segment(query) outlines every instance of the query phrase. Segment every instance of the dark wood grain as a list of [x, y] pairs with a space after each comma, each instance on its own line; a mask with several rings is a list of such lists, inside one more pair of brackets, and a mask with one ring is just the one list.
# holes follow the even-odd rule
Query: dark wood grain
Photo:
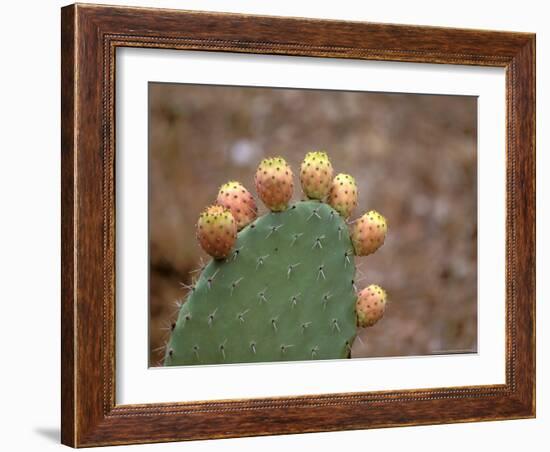
[[62, 12], [62, 22], [61, 36], [62, 48], [61, 52], [62, 92], [61, 104], [62, 118], [61, 143], [61, 213], [62, 217], [61, 246], [62, 267], [61, 278], [61, 300], [62, 304], [61, 317], [61, 388], [62, 392], [61, 409], [63, 417], [61, 439], [64, 444], [76, 444], [74, 427], [75, 417], [75, 404], [76, 388], [74, 384], [75, 369], [74, 352], [73, 346], [75, 338], [74, 318], [76, 314], [76, 310], [73, 304], [76, 300], [74, 293], [74, 251], [75, 247], [74, 234], [75, 219], [74, 214], [74, 170], [73, 165], [75, 154], [74, 140], [75, 136], [75, 108], [74, 104], [75, 96], [74, 84], [75, 78], [75, 66], [74, 51], [75, 47], [74, 8], [64, 8]]
[[[62, 443], [76, 447], [290, 433], [534, 417], [535, 413], [535, 39], [533, 34], [365, 23], [83, 5], [72, 5], [62, 9], [62, 414]], [[507, 168], [506, 267], [506, 383], [502, 385], [257, 399], [120, 406], [115, 404], [115, 206], [114, 75], [116, 47], [141, 47], [289, 55], [504, 67], [506, 71], [507, 131], [506, 156]]]

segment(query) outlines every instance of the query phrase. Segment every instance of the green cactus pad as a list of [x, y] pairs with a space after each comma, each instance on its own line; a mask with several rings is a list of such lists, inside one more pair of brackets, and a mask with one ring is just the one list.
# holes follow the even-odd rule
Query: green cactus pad
[[184, 365], [285, 361], [347, 358], [356, 333], [355, 294], [353, 280], [355, 273], [353, 250], [347, 226], [339, 214], [327, 204], [314, 201], [306, 201], [295, 204], [283, 212], [265, 214], [239, 232], [233, 254], [223, 261], [211, 261], [203, 270], [194, 288], [182, 306], [166, 350], [164, 365]]

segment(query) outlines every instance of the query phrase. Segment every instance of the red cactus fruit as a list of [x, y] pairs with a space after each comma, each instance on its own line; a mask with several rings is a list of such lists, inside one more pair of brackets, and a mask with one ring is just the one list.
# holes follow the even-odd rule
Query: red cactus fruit
[[329, 192], [328, 199], [328, 203], [345, 218], [349, 218], [351, 214], [357, 205], [358, 191], [355, 180], [352, 176], [345, 174], [338, 174], [333, 180]]
[[387, 294], [380, 286], [373, 284], [360, 291], [358, 297], [356, 304], [357, 321], [359, 327], [368, 327], [372, 326], [382, 318], [384, 314], [387, 300]]
[[384, 242], [387, 232], [387, 223], [385, 218], [377, 212], [373, 210], [371, 210], [355, 221], [351, 227], [351, 236], [356, 255], [361, 256], [365, 256], [374, 253], [377, 249], [381, 247]]
[[235, 243], [237, 236], [237, 229], [235, 219], [229, 210], [222, 206], [214, 205], [204, 210], [200, 216], [197, 225], [197, 238], [204, 251], [216, 259], [222, 259], [227, 257]]
[[286, 209], [289, 201], [293, 193], [293, 174], [291, 169], [285, 160], [280, 157], [263, 159], [257, 169], [255, 176], [255, 184], [258, 195], [267, 207], [272, 211], [282, 211]]
[[333, 168], [326, 152], [317, 152], [311, 152], [307, 153], [301, 165], [300, 176], [301, 185], [304, 192], [308, 198], [322, 200], [326, 197], [330, 189], [333, 176]]
[[254, 198], [246, 188], [240, 183], [236, 181], [231, 181], [221, 186], [217, 198], [217, 204], [230, 210], [236, 222], [237, 230], [241, 230], [242, 229], [256, 219], [258, 210]]

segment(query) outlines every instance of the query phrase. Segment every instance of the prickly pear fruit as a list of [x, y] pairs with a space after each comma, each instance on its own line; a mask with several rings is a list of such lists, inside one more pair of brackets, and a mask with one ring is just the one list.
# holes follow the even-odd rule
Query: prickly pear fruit
[[359, 327], [368, 327], [372, 326], [382, 318], [384, 314], [387, 298], [387, 294], [380, 286], [372, 284], [359, 292], [356, 304], [357, 321]]
[[328, 199], [328, 203], [345, 218], [348, 218], [357, 205], [358, 191], [355, 179], [350, 175], [339, 173], [333, 180], [330, 189]]
[[387, 223], [384, 217], [374, 210], [371, 210], [355, 221], [351, 227], [351, 236], [355, 251], [355, 254], [359, 256], [365, 256], [374, 253], [384, 242], [387, 231]]
[[257, 193], [266, 206], [272, 211], [282, 211], [286, 209], [289, 201], [293, 193], [293, 174], [291, 169], [285, 160], [280, 157], [263, 159], [257, 169], [255, 176], [255, 182]]
[[308, 152], [301, 165], [300, 176], [301, 185], [304, 192], [308, 198], [322, 200], [327, 196], [330, 188], [333, 176], [333, 168], [326, 152]]
[[207, 253], [216, 259], [223, 259], [229, 255], [234, 245], [237, 238], [237, 229], [235, 219], [229, 210], [222, 206], [214, 205], [209, 207], [201, 213], [197, 225], [197, 237], [202, 248]]
[[256, 219], [257, 215], [257, 208], [253, 197], [247, 189], [240, 183], [236, 181], [231, 181], [221, 186], [217, 198], [217, 204], [230, 210], [236, 222], [237, 230], [240, 230]]

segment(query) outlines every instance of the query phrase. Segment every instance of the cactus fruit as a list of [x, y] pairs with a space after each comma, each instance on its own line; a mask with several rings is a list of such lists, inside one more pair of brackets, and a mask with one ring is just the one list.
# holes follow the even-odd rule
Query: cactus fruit
[[266, 206], [272, 211], [276, 212], [285, 210], [293, 193], [293, 174], [291, 168], [283, 158], [279, 157], [263, 159], [257, 169], [255, 176], [255, 184], [258, 195]]
[[197, 223], [197, 238], [203, 250], [216, 259], [221, 259], [226, 257], [230, 254], [237, 237], [237, 231], [235, 219], [229, 210], [222, 206], [212, 205], [202, 212]]
[[368, 327], [372, 326], [376, 323], [383, 317], [387, 300], [387, 294], [382, 288], [377, 285], [372, 284], [359, 292], [356, 305], [357, 321], [359, 327]]
[[217, 204], [230, 210], [236, 222], [238, 232], [257, 218], [257, 211], [258, 211], [253, 197], [247, 189], [243, 185], [236, 181], [231, 181], [221, 186], [217, 198]]
[[[355, 283], [355, 258], [352, 234], [345, 220], [357, 202], [357, 190], [352, 176], [339, 175], [334, 180], [338, 185], [331, 193], [340, 197], [333, 207], [319, 200], [300, 201], [287, 208], [287, 204], [292, 194], [292, 171], [281, 157], [262, 160], [254, 179], [260, 197], [272, 211], [255, 219], [248, 216], [234, 218], [230, 210], [251, 197], [239, 198], [243, 193], [240, 183], [231, 182], [221, 187], [218, 202], [237, 194], [237, 203], [211, 206], [199, 217], [197, 234], [200, 244], [214, 259], [205, 265], [181, 306], [176, 322], [172, 324], [170, 339], [166, 347], [164, 362], [166, 366], [183, 365], [349, 358], [357, 326], [370, 326], [383, 315], [385, 304], [385, 292], [377, 286], [370, 286], [357, 294]], [[309, 153], [304, 162], [321, 157], [329, 174], [328, 156]], [[321, 195], [317, 188], [306, 184], [306, 194]], [[237, 233], [238, 220], [248, 221], [253, 220]], [[372, 221], [380, 221], [379, 217], [371, 213]], [[363, 250], [363, 242], [359, 241], [359, 251]]]
[[365, 256], [373, 253], [384, 244], [387, 231], [387, 223], [385, 218], [377, 212], [373, 210], [371, 210], [355, 221], [351, 227], [351, 235], [356, 256]]
[[333, 168], [326, 152], [308, 152], [301, 165], [300, 178], [302, 188], [306, 196], [311, 199], [323, 200], [327, 195], [331, 185], [333, 174]]
[[358, 189], [354, 178], [350, 175], [339, 173], [333, 180], [330, 189], [328, 199], [328, 203], [345, 218], [349, 218], [357, 205], [358, 197]]

